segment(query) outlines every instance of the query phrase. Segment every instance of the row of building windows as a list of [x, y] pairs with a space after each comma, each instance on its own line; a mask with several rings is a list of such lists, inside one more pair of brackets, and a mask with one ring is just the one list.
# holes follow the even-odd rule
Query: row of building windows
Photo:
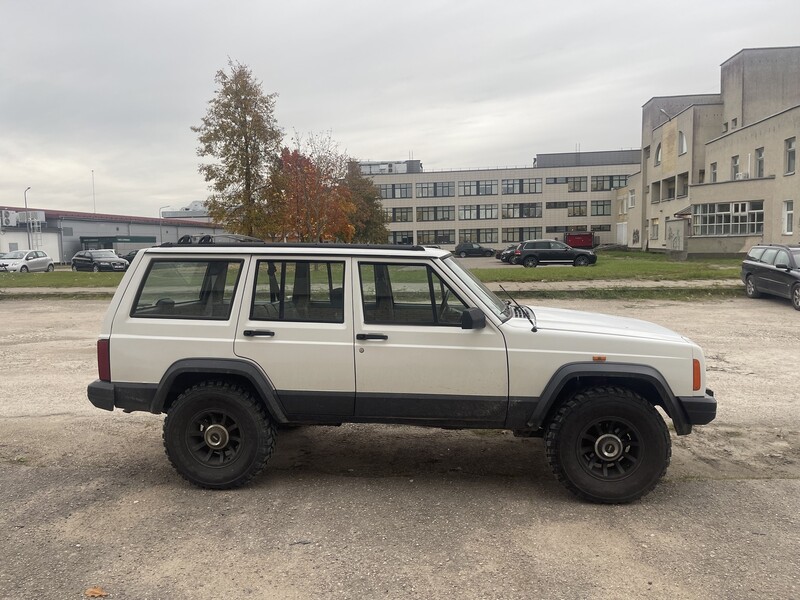
[[[475, 242], [488, 244], [521, 242], [527, 240], [541, 238], [543, 234], [555, 234], [573, 232], [611, 232], [611, 224], [590, 226], [580, 225], [573, 226], [565, 225], [543, 227], [505, 227], [500, 230], [496, 228], [446, 229], [416, 230], [416, 243], [420, 245], [452, 245], [463, 242]], [[412, 230], [391, 232], [388, 241], [393, 244], [413, 244], [415, 234]]]
[[[442, 206], [425, 206], [416, 208], [416, 222], [445, 221], [455, 221], [457, 211], [459, 220], [489, 220], [498, 218], [498, 204], [476, 204], [472, 205], [460, 205], [456, 211], [456, 205]], [[500, 212], [501, 218], [505, 219], [528, 218], [542, 218], [542, 202], [533, 202], [531, 203], [504, 203]], [[568, 217], [587, 217], [587, 201], [564, 201], [562, 202], [546, 202], [547, 210], [566, 209]], [[414, 222], [414, 208], [409, 207], [384, 208], [385, 217], [388, 222]], [[611, 216], [611, 200], [591, 201], [591, 216]]]
[[[499, 188], [501, 195], [542, 194], [542, 178], [520, 178], [518, 179], [502, 179]], [[482, 196], [498, 194], [498, 180], [458, 181], [458, 196]], [[416, 198], [455, 197], [456, 182], [429, 182], [416, 184]], [[627, 185], [628, 175], [591, 176], [591, 191], [609, 191], [616, 188], [621, 188]], [[379, 184], [381, 199], [412, 198], [412, 183], [407, 183]], [[559, 185], [566, 184], [568, 192], [586, 192], [588, 188], [588, 176], [560, 177], [545, 178], [548, 185]]]
[[764, 218], [763, 200], [757, 201], [698, 204], [692, 206], [692, 223], [693, 235], [703, 236], [724, 235], [748, 235], [759, 234], [763, 232]]
[[[765, 151], [763, 147], [755, 149], [753, 154], [754, 162], [752, 166], [753, 172], [742, 171], [742, 164], [740, 160], [740, 155], [735, 155], [730, 158], [730, 180], [745, 179], [750, 177], [759, 178], [765, 177]], [[792, 137], [784, 140], [783, 171], [785, 175], [791, 175], [795, 173], [796, 169], [796, 137]], [[711, 183], [718, 182], [719, 170], [717, 162], [711, 162], [709, 172], [709, 179]], [[747, 165], [750, 169], [749, 161]]]

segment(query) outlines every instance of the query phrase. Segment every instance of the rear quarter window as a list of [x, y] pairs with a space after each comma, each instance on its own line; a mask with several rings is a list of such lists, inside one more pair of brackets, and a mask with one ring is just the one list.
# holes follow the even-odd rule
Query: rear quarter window
[[753, 247], [749, 252], [746, 257], [747, 260], [751, 260], [755, 261], [759, 261], [764, 252], [765, 248], [761, 247]]

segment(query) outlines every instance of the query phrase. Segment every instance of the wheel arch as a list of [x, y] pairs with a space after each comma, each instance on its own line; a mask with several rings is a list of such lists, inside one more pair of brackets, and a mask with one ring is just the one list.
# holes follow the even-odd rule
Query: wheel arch
[[527, 427], [537, 430], [543, 427], [551, 420], [562, 404], [583, 390], [598, 386], [608, 386], [625, 387], [637, 393], [655, 406], [661, 406], [673, 422], [677, 435], [685, 435], [690, 433], [692, 429], [680, 403], [659, 371], [652, 366], [622, 363], [571, 363], [561, 367], [548, 382], [527, 423]]
[[276, 423], [287, 423], [287, 418], [272, 384], [260, 368], [252, 363], [236, 359], [192, 358], [178, 361], [169, 367], [160, 381], [151, 405], [151, 412], [156, 413], [166, 412], [183, 390], [207, 380], [220, 380], [239, 385], [247, 390], [262, 404], [269, 415]]

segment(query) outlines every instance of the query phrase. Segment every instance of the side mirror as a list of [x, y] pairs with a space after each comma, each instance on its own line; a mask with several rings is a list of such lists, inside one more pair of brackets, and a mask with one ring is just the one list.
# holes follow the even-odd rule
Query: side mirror
[[483, 329], [486, 325], [486, 318], [484, 313], [479, 308], [469, 308], [461, 314], [461, 329]]
[[778, 263], [780, 264], [776, 264], [775, 267], [780, 270], [790, 270], [789, 265], [784, 263]]

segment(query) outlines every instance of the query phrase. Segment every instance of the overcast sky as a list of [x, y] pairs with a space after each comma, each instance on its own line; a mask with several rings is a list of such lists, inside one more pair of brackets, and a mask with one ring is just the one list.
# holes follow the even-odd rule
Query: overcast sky
[[30, 207], [155, 216], [163, 205], [176, 209], [207, 197], [206, 184], [198, 173], [197, 140], [190, 127], [199, 123], [214, 92], [214, 72], [226, 66], [229, 57], [250, 67], [266, 93], [278, 92], [276, 116], [288, 143], [292, 132], [330, 132], [342, 150], [360, 160], [422, 160], [425, 170], [530, 165], [535, 154], [639, 148], [641, 107], [652, 96], [719, 92], [719, 65], [743, 48], [799, 45], [800, 0], [721, 1], [573, 0], [568, 2], [439, 0], [393, 2], [337, 0], [247, 1], [0, 0], [0, 206], [22, 206], [25, 187]]

